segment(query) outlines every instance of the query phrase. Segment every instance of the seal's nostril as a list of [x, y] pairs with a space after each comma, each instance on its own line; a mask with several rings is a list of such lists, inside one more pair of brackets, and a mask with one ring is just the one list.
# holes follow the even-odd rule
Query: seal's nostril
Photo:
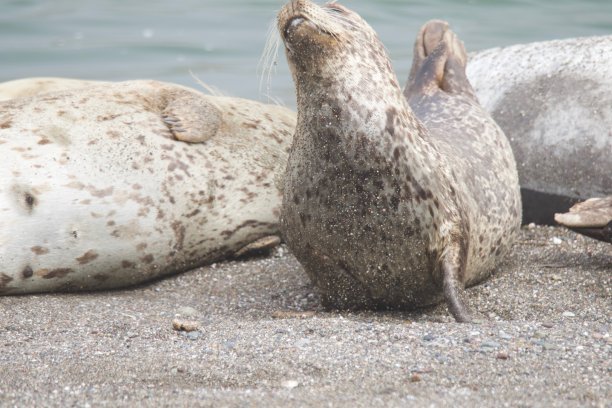
[[289, 36], [291, 29], [295, 28], [306, 20], [302, 17], [298, 16], [290, 19], [285, 26], [284, 31], [283, 29], [285, 38]]

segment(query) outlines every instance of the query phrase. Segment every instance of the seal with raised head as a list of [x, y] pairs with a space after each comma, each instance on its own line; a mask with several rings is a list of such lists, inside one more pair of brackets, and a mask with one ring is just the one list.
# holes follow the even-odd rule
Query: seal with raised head
[[124, 287], [188, 269], [231, 255], [260, 238], [278, 233], [281, 197], [276, 181], [283, 171], [295, 124], [294, 113], [284, 108], [236, 98], [208, 96], [181, 86], [151, 81], [131, 81], [120, 83], [96, 85], [0, 102], [0, 227], [0, 294]]
[[320, 291], [325, 305], [334, 308], [413, 308], [437, 303], [444, 297], [453, 316], [459, 321], [470, 321], [470, 313], [464, 299], [464, 288], [488, 277], [499, 259], [508, 251], [520, 225], [520, 199], [517, 172], [510, 147], [502, 132], [478, 103], [465, 76], [466, 55], [462, 44], [444, 22], [434, 21], [423, 26], [416, 41], [415, 58], [405, 98], [384, 48], [373, 29], [357, 14], [335, 2], [320, 6], [304, 0], [288, 3], [278, 14], [278, 28], [283, 39], [297, 94], [298, 122], [287, 165], [280, 227], [290, 248]]

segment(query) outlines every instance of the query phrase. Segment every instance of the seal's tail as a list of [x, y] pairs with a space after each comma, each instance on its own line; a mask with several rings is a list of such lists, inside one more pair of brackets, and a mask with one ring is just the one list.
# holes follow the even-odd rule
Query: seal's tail
[[474, 92], [467, 78], [465, 70], [467, 62], [467, 54], [463, 43], [449, 27], [447, 22], [440, 20], [431, 20], [422, 26], [415, 41], [413, 63], [409, 77], [404, 92], [407, 97], [413, 94], [433, 93], [441, 89], [446, 92], [466, 94], [475, 98]]

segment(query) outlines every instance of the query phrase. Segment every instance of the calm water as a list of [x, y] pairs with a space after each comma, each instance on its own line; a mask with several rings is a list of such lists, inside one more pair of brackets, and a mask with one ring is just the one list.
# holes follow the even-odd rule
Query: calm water
[[[283, 52], [279, 50], [278, 67], [269, 86], [260, 91], [258, 65], [265, 45], [268, 29], [283, 2], [276, 0], [167, 0], [0, 0], [0, 81], [30, 76], [61, 76], [92, 79], [117, 80], [150, 78], [198, 86], [190, 74], [190, 70], [199, 78], [229, 95], [264, 100], [267, 92], [290, 107], [294, 106], [293, 88]], [[390, 52], [401, 82], [405, 79], [410, 65], [412, 43], [419, 26], [430, 18], [440, 18], [448, 20], [470, 50], [541, 40], [612, 33], [612, 0], [573, 1], [557, 0], [389, 0], [382, 1], [345, 0], [344, 4], [360, 13], [377, 31]]]

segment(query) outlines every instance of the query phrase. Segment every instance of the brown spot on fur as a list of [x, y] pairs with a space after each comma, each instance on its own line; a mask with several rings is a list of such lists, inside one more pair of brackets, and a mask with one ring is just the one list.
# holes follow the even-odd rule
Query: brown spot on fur
[[147, 255], [139, 259], [141, 260], [141, 261], [148, 264], [152, 263], [154, 260], [154, 256], [150, 254]]
[[69, 274], [74, 272], [74, 270], [70, 268], [57, 268], [49, 271], [44, 269], [39, 271], [39, 274], [42, 274], [42, 278], [45, 279], [62, 278]]
[[109, 114], [111, 115], [99, 116], [97, 117], [97, 121], [106, 121], [114, 119], [121, 115], [115, 114]]
[[31, 248], [31, 251], [35, 253], [37, 255], [41, 255], [49, 253], [49, 250], [50, 249], [39, 246], [35, 246]]
[[148, 244], [144, 242], [143, 243], [139, 243], [136, 247], [136, 248], [138, 251], [142, 251], [147, 248]]
[[97, 189], [90, 185], [90, 186], [86, 187], [90, 194], [96, 197], [101, 198], [112, 195], [114, 190], [114, 187], [109, 187], [105, 189]]
[[387, 119], [385, 129], [391, 136], [395, 136], [395, 133], [394, 122], [398, 112], [396, 108], [392, 106], [387, 109], [386, 114]]
[[184, 225], [179, 221], [176, 221], [171, 224], [172, 228], [174, 231], [176, 239], [176, 243], [174, 247], [175, 249], [179, 251], [183, 249], [184, 242], [186, 229]]
[[84, 254], [80, 257], [76, 258], [80, 265], [83, 265], [91, 262], [100, 256], [94, 251], [93, 250], [89, 250]]
[[120, 137], [122, 135], [117, 131], [113, 130], [109, 130], [108, 132], [107, 130], [107, 135], [112, 139], [116, 139]]
[[24, 194], [24, 198], [27, 208], [28, 208], [30, 212], [36, 204], [36, 198], [31, 194], [27, 192]]
[[136, 266], [135, 263], [125, 260], [124, 259], [121, 263], [122, 267], [125, 268], [134, 268]]
[[40, 145], [44, 145], [52, 143], [51, 141], [45, 138], [42, 139], [36, 144]]
[[201, 211], [200, 209], [196, 209], [190, 213], [185, 216], [188, 218], [190, 218], [200, 213]]
[[25, 279], [29, 278], [33, 276], [33, 271], [31, 267], [31, 266], [27, 265], [22, 271], [22, 277]]
[[107, 281], [110, 277], [108, 275], [100, 274], [96, 274], [92, 276], [94, 277], [93, 278], [98, 281], [101, 282]]
[[244, 128], [253, 129], [258, 129], [259, 126], [258, 126], [261, 122], [261, 120], [257, 120], [250, 122], [246, 122], [242, 124], [243, 129]]
[[225, 237], [225, 239], [228, 239], [239, 230], [245, 227], [255, 227], [259, 225], [265, 225], [265, 223], [261, 223], [256, 220], [247, 220], [232, 230], [225, 230], [220, 233], [221, 235]]
[[85, 187], [86, 186], [82, 183], [75, 181], [73, 181], [69, 183], [64, 185], [64, 187], [66, 187], [74, 189], [83, 190]]
[[6, 288], [6, 287], [13, 279], [13, 278], [3, 273], [0, 273], [0, 290]]

